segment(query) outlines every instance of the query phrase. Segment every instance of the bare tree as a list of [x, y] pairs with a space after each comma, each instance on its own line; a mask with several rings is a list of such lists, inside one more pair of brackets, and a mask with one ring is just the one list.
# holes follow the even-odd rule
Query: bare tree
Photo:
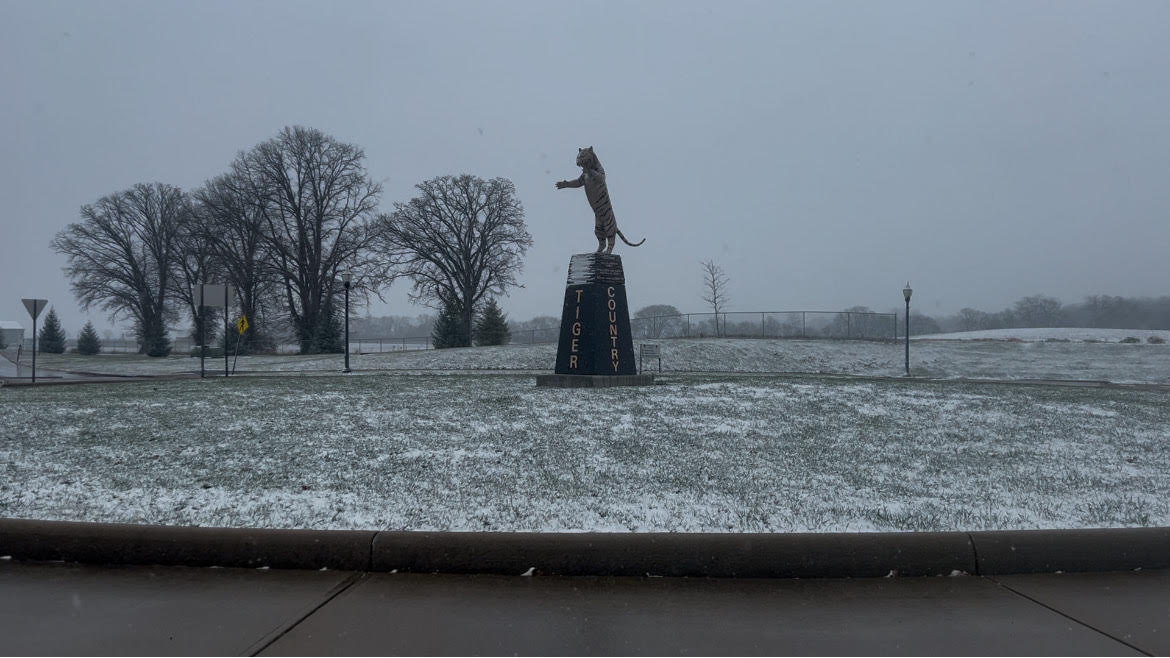
[[416, 185], [419, 195], [406, 203], [396, 203], [393, 213], [381, 216], [380, 243], [383, 253], [393, 262], [397, 272], [413, 280], [412, 301], [440, 309], [452, 305], [459, 308], [463, 335], [471, 336], [474, 312], [485, 296], [503, 296], [509, 287], [518, 286], [515, 275], [522, 269], [522, 258], [533, 241], [525, 226], [522, 206], [516, 198], [514, 185], [507, 179], [495, 178], [488, 181], [469, 175], [438, 177]]
[[632, 327], [637, 336], [643, 338], [660, 338], [666, 335], [673, 335], [677, 334], [682, 323], [682, 315], [678, 309], [672, 305], [657, 304], [644, 307], [635, 312]]
[[711, 306], [715, 315], [716, 329], [716, 334], [721, 335], [719, 324], [719, 313], [728, 305], [730, 300], [726, 289], [729, 281], [722, 268], [712, 260], [708, 260], [701, 263], [703, 274], [703, 290], [702, 299]]
[[959, 311], [956, 317], [959, 329], [962, 331], [972, 331], [985, 329], [989, 329], [992, 321], [989, 314], [969, 307], [965, 307]]
[[340, 290], [339, 275], [343, 269], [352, 272], [354, 288], [360, 291], [376, 287], [381, 271], [369, 247], [374, 235], [370, 225], [383, 187], [370, 179], [363, 166], [364, 151], [356, 145], [344, 144], [314, 128], [286, 127], [274, 138], [239, 156], [233, 170], [247, 175], [247, 186], [266, 225], [265, 240], [270, 262], [281, 282], [289, 318], [298, 338], [302, 353], [340, 350], [334, 295]]
[[1062, 304], [1058, 299], [1042, 295], [1036, 295], [1018, 299], [1014, 305], [1014, 314], [1023, 327], [1056, 327], [1063, 326], [1061, 314]]
[[263, 209], [266, 199], [249, 187], [249, 177], [242, 161], [236, 161], [232, 172], [215, 178], [194, 192], [196, 218], [199, 228], [199, 237], [211, 250], [217, 273], [237, 290], [240, 311], [248, 318], [250, 339], [246, 343], [251, 347], [271, 347], [272, 336], [268, 326], [268, 315], [278, 294], [274, 268], [269, 265], [266, 237], [267, 222]]
[[214, 307], [201, 309], [197, 305], [194, 290], [199, 284], [208, 282], [211, 278], [214, 267], [212, 249], [189, 203], [185, 210], [178, 234], [179, 246], [174, 272], [170, 278], [171, 292], [172, 298], [185, 307], [193, 320], [192, 338], [208, 341], [216, 336], [212, 322], [215, 316]]
[[109, 312], [112, 320], [124, 314], [132, 318], [141, 344], [140, 351], [153, 356], [163, 356], [171, 350], [166, 327], [175, 315], [168, 303], [173, 292], [171, 280], [180, 252], [180, 234], [183, 221], [188, 215], [189, 205], [186, 195], [178, 188], [160, 183], [136, 185], [130, 189], [104, 197], [95, 203], [81, 207], [82, 222], [71, 224], [55, 236], [51, 243], [53, 249], [67, 258], [69, 264], [65, 269], [76, 297], [85, 309], [97, 306]]

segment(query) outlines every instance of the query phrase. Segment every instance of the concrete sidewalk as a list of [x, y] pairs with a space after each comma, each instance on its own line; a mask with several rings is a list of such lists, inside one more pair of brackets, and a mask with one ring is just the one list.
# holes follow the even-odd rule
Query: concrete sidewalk
[[441, 575], [327, 571], [86, 565], [0, 561], [0, 647], [6, 655], [298, 655], [433, 654], [826, 655], [1170, 655], [1170, 571], [860, 579], [742, 579]]
[[7, 654], [864, 654], [1040, 654], [1170, 655], [1170, 528], [929, 533], [723, 534], [619, 533], [534, 534], [279, 530], [147, 526], [0, 519], [0, 653]]

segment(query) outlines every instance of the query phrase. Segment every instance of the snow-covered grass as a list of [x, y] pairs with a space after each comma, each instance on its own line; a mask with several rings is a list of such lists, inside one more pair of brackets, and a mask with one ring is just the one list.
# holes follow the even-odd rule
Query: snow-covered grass
[[[911, 369], [915, 376], [932, 378], [1101, 380], [1113, 382], [1170, 384], [1170, 344], [1124, 344], [1116, 342], [1032, 342], [997, 340], [922, 340], [911, 344]], [[664, 339], [651, 342], [661, 345], [663, 369], [667, 372], [811, 373], [875, 376], [898, 376], [904, 373], [904, 345], [899, 342], [761, 339]], [[547, 344], [351, 355], [351, 366], [360, 371], [493, 371], [550, 372], [554, 367], [556, 346]], [[99, 355], [90, 357], [68, 354], [39, 356], [38, 368], [114, 374], [166, 374], [199, 372], [199, 360], [187, 357], [152, 358], [136, 355]], [[341, 355], [287, 356], [239, 357], [239, 373], [336, 373], [344, 364]], [[208, 359], [207, 372], [212, 376], [223, 373], [223, 359]]]
[[1070, 341], [1119, 343], [1126, 339], [1137, 339], [1142, 342], [1147, 342], [1150, 337], [1160, 338], [1170, 345], [1170, 331], [1163, 330], [1113, 329], [1087, 328], [1015, 328], [1008, 329], [985, 330], [912, 336], [910, 340], [957, 340], [1050, 342]]
[[654, 387], [591, 390], [536, 388], [530, 375], [416, 375], [392, 373], [352, 377], [253, 377], [0, 390], [0, 517], [220, 526], [441, 530], [565, 531], [694, 531], [739, 532], [950, 530], [1170, 525], [1170, 407], [1166, 394], [1118, 389], [1027, 387], [956, 382], [871, 381], [753, 375], [669, 375]]

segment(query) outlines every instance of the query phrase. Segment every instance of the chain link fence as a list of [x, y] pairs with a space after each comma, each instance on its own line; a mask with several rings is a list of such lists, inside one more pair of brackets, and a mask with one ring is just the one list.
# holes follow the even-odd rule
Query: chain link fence
[[[631, 319], [631, 333], [635, 339], [723, 337], [740, 338], [819, 338], [880, 340], [898, 338], [897, 314], [847, 311], [772, 311], [760, 312], [692, 313]], [[430, 336], [350, 338], [350, 352], [363, 354], [434, 349]], [[559, 338], [559, 326], [511, 331], [511, 344], [541, 344], [556, 343]], [[132, 338], [101, 338], [102, 352], [136, 353], [141, 345]], [[187, 336], [172, 337], [172, 355], [189, 355], [197, 345], [196, 341]], [[277, 343], [276, 351], [283, 354], [297, 353], [300, 347], [295, 343]], [[68, 339], [66, 349], [75, 350], [76, 339]], [[32, 350], [31, 339], [25, 338], [24, 351]]]
[[[895, 313], [808, 311], [774, 311], [762, 312], [696, 313], [630, 319], [633, 338], [640, 339], [713, 337], [771, 338], [820, 338], [877, 340], [898, 338], [897, 317]], [[556, 343], [559, 337], [559, 327], [512, 331], [511, 344]]]
[[873, 340], [897, 338], [897, 315], [893, 313], [810, 311], [773, 311], [760, 312], [696, 313], [631, 319], [631, 332], [636, 339], [695, 337], [790, 338], [868, 339]]

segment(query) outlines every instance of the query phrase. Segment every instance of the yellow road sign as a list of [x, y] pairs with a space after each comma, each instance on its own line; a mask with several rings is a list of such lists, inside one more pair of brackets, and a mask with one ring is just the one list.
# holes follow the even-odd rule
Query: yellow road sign
[[236, 320], [236, 326], [238, 333], [242, 335], [248, 329], [249, 325], [246, 316], [242, 315]]

